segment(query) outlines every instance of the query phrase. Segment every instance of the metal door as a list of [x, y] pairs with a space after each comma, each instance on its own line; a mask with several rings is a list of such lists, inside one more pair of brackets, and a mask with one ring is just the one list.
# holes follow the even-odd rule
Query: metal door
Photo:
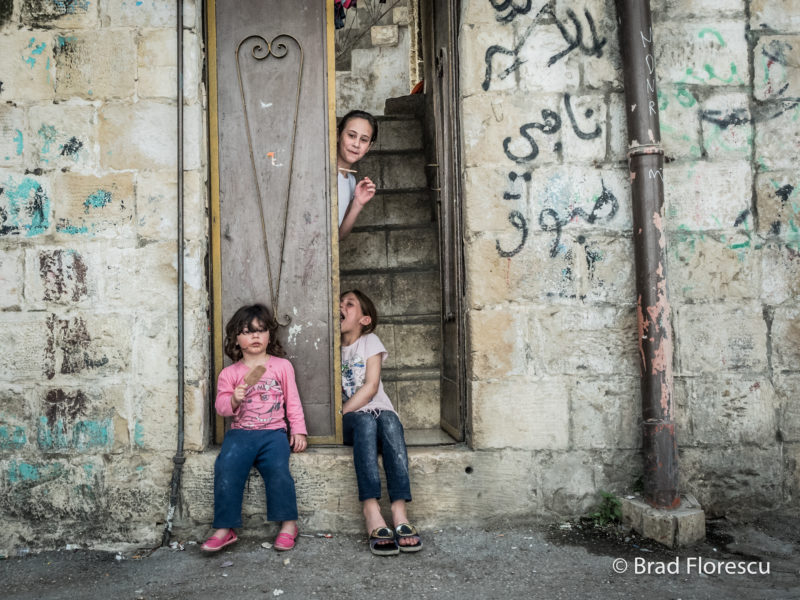
[[[277, 0], [207, 0], [209, 59], [213, 274], [216, 372], [223, 367], [222, 338], [226, 321], [241, 305], [260, 302], [270, 307], [281, 324], [278, 337], [294, 366], [311, 441], [331, 442], [340, 440], [340, 420], [336, 418], [340, 401], [337, 346], [338, 320], [333, 318], [338, 274], [332, 201], [334, 141], [332, 22], [331, 2], [323, 0], [296, 3]], [[221, 423], [217, 424], [217, 441], [221, 439]]]
[[465, 346], [462, 303], [463, 299], [463, 272], [461, 217], [461, 202], [459, 144], [459, 125], [457, 79], [458, 75], [457, 46], [457, 21], [458, 10], [455, 0], [433, 0], [433, 31], [434, 73], [433, 98], [436, 140], [442, 291], [443, 354], [441, 388], [441, 427], [457, 440], [463, 440], [465, 415], [464, 370]]

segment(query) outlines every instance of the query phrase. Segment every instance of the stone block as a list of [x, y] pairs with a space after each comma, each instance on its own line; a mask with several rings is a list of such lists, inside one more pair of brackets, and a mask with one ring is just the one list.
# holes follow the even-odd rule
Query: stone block
[[390, 230], [388, 234], [387, 249], [388, 267], [393, 268], [434, 268], [438, 265], [439, 253], [439, 248], [437, 231], [432, 228], [425, 228], [416, 229]]
[[401, 118], [384, 118], [380, 120], [378, 124], [378, 136], [370, 150], [390, 151], [423, 150], [422, 129], [420, 121], [414, 118]]
[[463, 102], [463, 157], [465, 167], [495, 165], [499, 168], [519, 171], [558, 162], [561, 156], [564, 122], [567, 118], [562, 109], [563, 104], [561, 95], [543, 94], [535, 96], [505, 94], [495, 97], [485, 94], [465, 98]]
[[384, 212], [383, 222], [387, 225], [414, 225], [431, 224], [436, 222], [434, 202], [429, 192], [425, 191], [419, 193], [409, 194], [377, 194], [383, 202]]
[[550, 375], [573, 375], [584, 377], [588, 375], [611, 374], [638, 377], [640, 372], [635, 311], [633, 307], [597, 306], [553, 306], [531, 311], [526, 337], [529, 345], [527, 349], [529, 360], [536, 373], [546, 373]]
[[800, 96], [800, 36], [764, 36], [759, 38], [754, 51], [754, 86], [753, 95], [757, 100], [790, 99]]
[[781, 170], [756, 174], [756, 189], [758, 213], [758, 232], [763, 235], [777, 236], [794, 244], [795, 248], [800, 248], [797, 228], [800, 221], [800, 188], [796, 186], [795, 172], [791, 170]]
[[[177, 433], [177, 403], [176, 384], [150, 378], [151, 384], [143, 386], [136, 398], [136, 445], [144, 449], [155, 451], [168, 451], [170, 447], [174, 447]], [[169, 380], [176, 381], [175, 371]]]
[[[388, 368], [433, 368], [438, 367], [440, 361], [441, 343], [441, 334], [439, 325], [435, 323], [398, 323], [380, 326], [377, 332], [389, 353], [389, 357], [383, 365]], [[389, 335], [385, 335], [390, 331]]]
[[391, 277], [392, 311], [393, 315], [439, 315], [441, 309], [440, 276], [438, 269], [422, 272], [414, 271], [392, 273]]
[[0, 56], [4, 57], [3, 64], [3, 85], [0, 89], [0, 102], [12, 102], [19, 104], [31, 102], [52, 100], [55, 82], [53, 67], [53, 34], [43, 31], [19, 31], [4, 33], [0, 38]]
[[382, 160], [380, 179], [375, 181], [380, 190], [416, 190], [428, 187], [425, 172], [425, 157], [420, 154], [400, 155], [396, 160]]
[[0, 253], [0, 309], [19, 308], [23, 302], [24, 270], [23, 250], [19, 249], [3, 249]]
[[49, 170], [53, 169], [96, 168], [98, 164], [98, 158], [95, 146], [97, 119], [95, 106], [87, 105], [58, 104], [31, 107], [29, 111], [29, 137], [27, 162], [34, 167]]
[[[559, 450], [567, 448], [569, 441], [569, 398], [570, 382], [563, 378], [538, 380], [523, 378], [509, 378], [499, 381], [475, 381], [471, 382], [473, 449], [512, 448], [538, 450]], [[507, 408], [511, 405], [515, 407], [512, 417]]]
[[[7, 167], [18, 168], [23, 165], [23, 154], [26, 128], [24, 119], [25, 115], [23, 110], [9, 105], [0, 105], [0, 167]], [[0, 97], [2, 94], [2, 90], [0, 90]]]
[[799, 108], [791, 102], [786, 103], [781, 102], [774, 105], [770, 104], [765, 105], [755, 116], [755, 155], [760, 171], [787, 170], [791, 171], [797, 168], [795, 158], [800, 152], [800, 124], [797, 117]]
[[597, 472], [593, 464], [598, 458], [586, 452], [550, 452], [551, 456], [542, 467], [540, 492], [547, 510], [556, 515], [574, 516], [588, 512], [596, 503], [598, 489]]
[[408, 26], [410, 23], [409, 7], [398, 7], [392, 9], [392, 22], [397, 25], [402, 26]]
[[[107, 27], [133, 27], [146, 28], [168, 27], [175, 28], [177, 17], [177, 3], [166, 0], [154, 0], [148, 4], [139, 4], [125, 0], [100, 0], [99, 4], [102, 26]], [[184, 0], [183, 5], [185, 27], [193, 27], [196, 13], [194, 0]]]
[[751, 241], [750, 226], [746, 225], [734, 234], [705, 234], [682, 229], [668, 234], [667, 253], [667, 275], [670, 296], [673, 301], [688, 300], [692, 301], [715, 300], [719, 298], [750, 299], [758, 297], [762, 271], [762, 260], [759, 252]]
[[[608, 111], [608, 133], [609, 145], [607, 158], [609, 162], [627, 164], [627, 132], [626, 111], [624, 94], [616, 93], [609, 94]], [[662, 121], [662, 143], [665, 136], [664, 127]]]
[[36, 436], [34, 425], [34, 416], [30, 404], [31, 386], [27, 383], [23, 386], [4, 384], [0, 390], [0, 404], [3, 408], [0, 412], [0, 451], [7, 455], [26, 449], [35, 444]]
[[530, 3], [506, 5], [501, 3], [497, 5], [488, 4], [477, 0], [467, 0], [462, 3], [463, 24], [498, 23], [506, 23], [510, 29], [514, 21], [520, 22], [526, 25], [538, 15], [543, 7], [548, 4], [547, 0], [536, 0]]
[[[177, 49], [176, 33], [174, 28], [146, 30], [140, 36], [137, 42], [137, 95], [141, 98], [158, 98], [175, 99], [177, 95]], [[183, 45], [184, 79], [183, 93], [185, 101], [192, 102], [198, 100], [198, 94], [201, 70], [200, 61], [200, 46], [197, 35], [185, 31]]]
[[[174, 315], [176, 304], [177, 275], [176, 252], [174, 243], [165, 242], [149, 244], [140, 248], [106, 249], [102, 296], [104, 305], [123, 308], [130, 307], [133, 302], [139, 310], [154, 318], [166, 314]], [[147, 286], [141, 285], [144, 280]]]
[[467, 320], [468, 338], [473, 341], [469, 359], [469, 370], [471, 379], [484, 380], [491, 380], [514, 376], [525, 376], [527, 372], [527, 355], [531, 352], [525, 334], [526, 314], [521, 310], [506, 308], [469, 311]]
[[0, 173], [0, 222], [0, 239], [16, 237], [30, 238], [44, 234], [50, 230], [52, 222], [52, 203], [49, 188], [49, 182], [46, 178], [25, 176], [17, 177], [10, 175], [4, 176]]
[[[585, 62], [587, 57], [580, 53], [567, 52], [569, 45], [559, 29], [557, 20], [546, 23], [540, 23], [534, 27], [521, 30], [514, 40], [519, 49], [517, 54], [504, 57], [511, 61], [506, 68], [513, 67], [515, 60], [520, 62], [518, 78], [518, 90], [524, 94], [532, 94], [544, 92], [560, 92], [577, 89], [580, 84], [581, 65]], [[587, 23], [580, 15], [581, 26]], [[587, 46], [592, 46], [592, 40], [586, 40]], [[570, 28], [575, 24], [570, 22], [566, 27]], [[513, 47], [506, 48], [513, 52]], [[503, 72], [498, 70], [498, 76]], [[608, 73], [607, 67], [604, 71]]]
[[[488, 91], [495, 93], [517, 89], [519, 76], [518, 71], [521, 59], [513, 55], [516, 46], [514, 27], [508, 24], [498, 23], [492, 19], [478, 24], [466, 24], [461, 27], [459, 38], [459, 63], [461, 67], [460, 93], [465, 98]], [[492, 48], [504, 49], [493, 53]], [[466, 116], [469, 111], [463, 110], [462, 115]], [[489, 65], [487, 66], [487, 54], [489, 59]]]
[[685, 445], [702, 446], [728, 444], [766, 446], [772, 444], [780, 425], [778, 421], [778, 402], [771, 382], [762, 376], [736, 377], [692, 379], [687, 382], [687, 405], [685, 410], [688, 417], [688, 431], [683, 434]]
[[577, 256], [576, 265], [576, 273], [580, 298], [590, 302], [600, 302], [622, 304], [628, 304], [636, 298], [635, 286], [634, 249], [632, 240], [628, 238], [620, 238], [591, 233], [577, 236], [574, 251]]
[[57, 182], [60, 193], [55, 212], [56, 231], [71, 238], [84, 236], [119, 239], [133, 239], [135, 234], [134, 219], [135, 204], [134, 185], [134, 174], [129, 172], [108, 175], [100, 177], [68, 173], [59, 175]]
[[371, 42], [374, 47], [395, 46], [399, 43], [399, 30], [397, 25], [375, 25], [370, 28], [370, 34]]
[[[139, 237], [153, 241], [177, 240], [177, 184], [175, 171], [147, 171], [136, 173], [136, 232]], [[188, 240], [204, 240], [207, 235], [207, 220], [204, 216], [205, 208], [205, 191], [201, 173], [197, 171], [186, 171], [184, 175], [184, 234]]]
[[25, 294], [27, 302], [41, 311], [51, 304], [59, 304], [73, 306], [87, 305], [98, 300], [100, 283], [98, 279], [102, 277], [102, 271], [95, 272], [96, 262], [83, 255], [84, 249], [57, 247], [39, 247], [25, 250], [25, 269], [26, 273]]
[[[694, 85], [717, 86], [747, 86], [748, 49], [744, 22], [733, 20], [716, 20], [713, 27], [709, 27], [705, 20], [662, 23], [655, 31], [656, 67], [660, 81], [673, 84], [689, 83]], [[662, 42], [669, 39], [668, 45]]]
[[438, 429], [440, 421], [440, 381], [436, 380], [396, 381], [396, 395], [391, 398], [400, 417], [405, 429]]
[[761, 30], [766, 29], [780, 31], [787, 31], [791, 32], [800, 29], [800, 14], [796, 9], [796, 0], [752, 0], [750, 7], [750, 25], [753, 30]]
[[[722, 231], [732, 231], [749, 212], [751, 204], [752, 186], [752, 175], [749, 164], [744, 161], [717, 163], [703, 163], [702, 169], [696, 164], [670, 164], [665, 166], [664, 171], [665, 216], [668, 230], [683, 229], [691, 231], [717, 230]], [[714, 193], [708, 194], [712, 188]]]
[[775, 387], [780, 433], [782, 440], [787, 443], [800, 443], [800, 405], [797, 401], [797, 390], [800, 390], [800, 374], [793, 373], [775, 375]]
[[509, 216], [512, 212], [522, 215], [526, 222], [535, 223], [531, 208], [535, 188], [528, 176], [527, 181], [513, 170], [509, 173], [497, 168], [476, 166], [465, 169], [464, 182], [465, 201], [464, 206], [464, 221], [467, 232], [472, 235], [482, 232], [503, 232], [510, 229]]
[[678, 375], [698, 375], [702, 373], [719, 373], [743, 369], [759, 372], [767, 367], [767, 330], [759, 304], [751, 302], [721, 305], [683, 305], [674, 310], [674, 336], [680, 343], [676, 348], [676, 362]]
[[696, 499], [690, 494], [681, 495], [681, 502], [679, 507], [671, 510], [654, 508], [639, 497], [626, 497], [621, 499], [622, 519], [623, 523], [627, 525], [645, 537], [656, 541], [670, 548], [686, 546], [696, 543], [705, 539], [705, 514]]
[[[672, 159], [679, 158], [698, 159], [702, 152], [700, 137], [701, 125], [698, 107], [698, 101], [692, 90], [682, 85], [659, 84], [658, 93], [658, 104], [662, 145], [666, 156]], [[626, 125], [624, 119], [622, 123], [624, 136]]]
[[767, 447], [748, 447], [748, 451], [743, 453], [741, 447], [734, 445], [681, 448], [679, 458], [680, 469], [678, 487], [696, 496], [702, 504], [706, 515], [711, 519], [733, 511], [743, 513], [774, 508], [782, 503], [782, 490], [784, 475], [780, 444], [774, 442]]
[[637, 449], [641, 447], [641, 405], [639, 379], [631, 377], [600, 378], [580, 378], [574, 384], [571, 396], [570, 413], [572, 417], [570, 438], [573, 447], [584, 450], [595, 449]]
[[343, 271], [369, 269], [379, 269], [388, 267], [386, 232], [382, 231], [372, 232], [353, 232], [341, 242], [339, 247], [340, 257], [340, 267]]
[[[90, 33], [74, 32], [68, 35], [56, 36], [54, 54], [55, 64], [57, 72], [56, 93], [59, 98], [77, 97], [91, 99], [130, 98], [134, 94], [136, 77], [136, 49], [133, 30], [104, 30], [100, 29]], [[115, 52], [108, 52], [107, 48], [115, 48]]]
[[790, 245], [784, 245], [776, 243], [766, 243], [761, 254], [762, 265], [761, 290], [761, 298], [767, 305], [775, 305], [793, 301], [800, 295], [800, 256], [795, 248]]
[[701, 0], [665, 0], [664, 12], [663, 13], [669, 20], [678, 19], [688, 19], [700, 17], [710, 17], [717, 18], [722, 15], [733, 17], [743, 17], [743, 8], [742, 3], [738, 0], [721, 0], [712, 6]]
[[13, 352], [0, 352], [0, 375], [4, 382], [21, 382], [39, 381], [46, 370], [45, 365], [49, 360], [43, 353], [43, 344], [51, 338], [48, 329], [49, 319], [46, 314], [31, 312], [2, 312], [0, 316], [0, 327], [4, 333], [6, 348], [14, 348]]
[[702, 108], [699, 112], [701, 120], [703, 143], [706, 154], [710, 160], [749, 160], [752, 151], [753, 139], [752, 116], [749, 109], [749, 97], [742, 93], [712, 95], [703, 101]]
[[[134, 169], [145, 170], [174, 170], [177, 164], [176, 147], [176, 110], [174, 106], [152, 101], [141, 101], [134, 104], [106, 104], [100, 112], [99, 141], [104, 151], [101, 157], [102, 166], [109, 169], [124, 170]], [[184, 141], [185, 147], [184, 170], [196, 170], [202, 164], [201, 155], [204, 151], [205, 145], [202, 136], [202, 118], [199, 106], [193, 105], [184, 110], [185, 122]]]
[[562, 126], [564, 128], [563, 141], [563, 156], [565, 163], [572, 164], [601, 163], [606, 159], [607, 137], [607, 116], [606, 99], [604, 95], [596, 94], [590, 95], [586, 94], [576, 95], [565, 94], [563, 103], [565, 121]]
[[47, 2], [37, 1], [21, 2], [20, 17], [21, 24], [31, 29], [46, 29], [50, 27], [67, 28], [84, 28], [88, 29], [95, 28], [98, 22], [98, 15], [97, 4], [88, 0], [79, 0], [75, 1], [61, 1]]
[[771, 333], [772, 360], [771, 367], [776, 370], [796, 371], [800, 362], [800, 309], [795, 305], [776, 308], [773, 315]]

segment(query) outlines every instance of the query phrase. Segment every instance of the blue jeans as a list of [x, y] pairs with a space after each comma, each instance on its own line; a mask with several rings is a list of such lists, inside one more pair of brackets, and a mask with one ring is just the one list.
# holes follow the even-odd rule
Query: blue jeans
[[215, 462], [214, 477], [214, 528], [239, 528], [242, 524], [241, 516], [244, 488], [252, 466], [256, 467], [265, 482], [267, 505], [267, 520], [272, 521], [287, 521], [296, 520], [298, 516], [294, 481], [289, 470], [290, 449], [285, 429], [277, 430], [253, 430], [231, 429], [226, 434], [219, 454]]
[[408, 471], [408, 461], [403, 428], [397, 415], [390, 411], [382, 411], [378, 417], [368, 412], [351, 412], [343, 415], [343, 440], [345, 444], [353, 446], [353, 456], [359, 492], [359, 501], [381, 498], [381, 484], [378, 466], [378, 452], [382, 453], [389, 497], [392, 502], [399, 500], [411, 501], [410, 485]]

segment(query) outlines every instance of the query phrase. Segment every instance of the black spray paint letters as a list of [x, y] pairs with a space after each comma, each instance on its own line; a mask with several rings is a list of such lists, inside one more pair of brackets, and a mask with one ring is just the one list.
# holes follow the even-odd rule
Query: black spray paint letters
[[[524, 182], [531, 182], [531, 172], [525, 172], [520, 174], [516, 172], [512, 171], [508, 175], [509, 180], [512, 182], [516, 182], [517, 178], [521, 176]], [[509, 200], [516, 200], [521, 198], [523, 196], [519, 193], [516, 193], [512, 191], [505, 191], [502, 199]]]
[[565, 49], [551, 57], [548, 61], [547, 66], [551, 66], [566, 56], [574, 50], [579, 49], [584, 55], [591, 56], [602, 57], [603, 52], [603, 48], [607, 42], [606, 37], [599, 38], [593, 18], [588, 10], [584, 8], [584, 14], [588, 23], [591, 40], [591, 44], [587, 45], [584, 41], [584, 36], [583, 27], [575, 13], [572, 9], [567, 9], [566, 12], [568, 18], [572, 23], [575, 33], [571, 34], [564, 22], [558, 19], [555, 14], [554, 9], [549, 5], [543, 7], [542, 12], [549, 12], [556, 20], [556, 25], [565, 41], [569, 44]]
[[550, 256], [555, 258], [558, 254], [561, 243], [561, 234], [563, 227], [575, 218], [581, 218], [591, 225], [601, 220], [609, 221], [615, 216], [619, 207], [618, 201], [614, 194], [602, 183], [602, 192], [596, 201], [590, 213], [586, 213], [582, 208], [574, 208], [568, 215], [561, 217], [555, 209], [549, 208], [543, 209], [539, 216], [539, 227], [546, 232], [555, 231], [555, 236], [550, 251]]
[[493, 9], [497, 12], [496, 19], [500, 22], [511, 22], [518, 14], [521, 15], [527, 14], [531, 10], [532, 4], [532, 0], [526, 0], [524, 2], [515, 2], [515, 0], [490, 0]]
[[520, 127], [519, 132], [521, 136], [525, 139], [530, 149], [527, 154], [519, 156], [511, 152], [509, 148], [512, 141], [511, 137], [504, 138], [503, 147], [506, 157], [518, 164], [523, 164], [533, 160], [539, 155], [539, 147], [529, 131], [534, 130], [539, 130], [546, 134], [552, 134], [558, 132], [561, 127], [561, 117], [555, 112], [544, 108], [541, 112], [544, 123], [527, 123]]
[[[586, 140], [595, 139], [601, 135], [602, 130], [599, 123], [592, 132], [585, 132], [581, 131], [576, 121], [571, 103], [571, 95], [565, 92], [564, 97], [565, 108], [574, 132], [579, 139]], [[595, 112], [591, 109], [587, 109], [584, 113], [585, 118], [591, 118]]]
[[520, 252], [526, 243], [529, 231], [526, 218], [518, 211], [514, 210], [509, 213], [508, 218], [509, 221], [513, 227], [521, 232], [521, 239], [518, 245], [513, 249], [509, 251], [502, 250], [499, 240], [496, 240], [496, 249], [500, 257], [507, 258], [513, 257]]

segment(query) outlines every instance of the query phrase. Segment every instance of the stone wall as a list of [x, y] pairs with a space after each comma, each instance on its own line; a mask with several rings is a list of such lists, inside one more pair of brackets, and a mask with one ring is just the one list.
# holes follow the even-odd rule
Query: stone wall
[[[598, 489], [631, 490], [640, 471], [641, 418], [630, 199], [626, 161], [625, 111], [614, 4], [604, 0], [500, 3], [473, 0], [464, 3], [460, 33], [468, 312], [471, 352], [470, 376], [472, 441], [477, 449], [517, 448], [553, 452], [571, 473], [545, 494], [545, 509], [589, 507]], [[669, 284], [675, 332], [675, 394], [681, 492], [694, 492], [710, 515], [729, 509], [778, 504], [796, 497], [800, 483], [798, 390], [800, 342], [798, 200], [796, 159], [800, 146], [798, 62], [800, 17], [793, 2], [652, 0], [661, 123], [665, 159], [664, 180]]]
[[[154, 524], [165, 521], [177, 426], [177, 311], [176, 2], [8, 0], [0, 3], [0, 329], [4, 332], [0, 354], [0, 513], [4, 522], [0, 548], [24, 552], [27, 547], [59, 547], [89, 539], [113, 543], [152, 543], [161, 534]], [[186, 448], [199, 449], [205, 442], [208, 370], [206, 161], [201, 12], [191, 0], [185, 3], [185, 88]]]

